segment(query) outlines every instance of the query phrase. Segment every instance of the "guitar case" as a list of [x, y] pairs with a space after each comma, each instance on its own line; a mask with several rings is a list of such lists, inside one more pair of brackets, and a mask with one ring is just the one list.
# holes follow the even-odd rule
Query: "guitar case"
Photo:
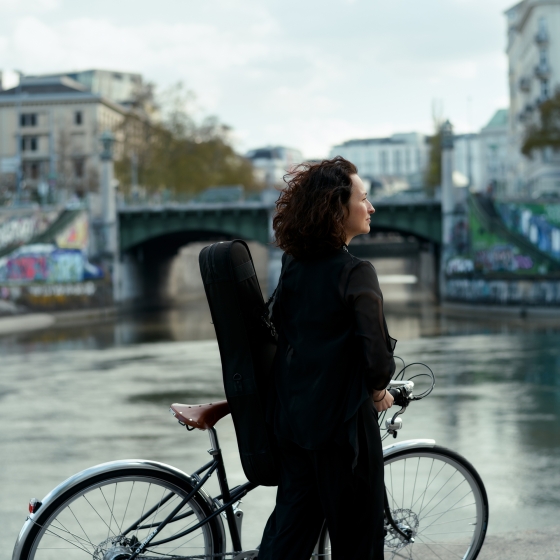
[[246, 243], [240, 240], [215, 243], [203, 249], [199, 256], [200, 269], [218, 342], [222, 365], [224, 388], [235, 428], [242, 466], [248, 480], [256, 485], [273, 486], [278, 485], [278, 470], [276, 464], [274, 438], [265, 420], [265, 409], [269, 386], [272, 382], [272, 365], [276, 348], [276, 334], [270, 322], [249, 249]]

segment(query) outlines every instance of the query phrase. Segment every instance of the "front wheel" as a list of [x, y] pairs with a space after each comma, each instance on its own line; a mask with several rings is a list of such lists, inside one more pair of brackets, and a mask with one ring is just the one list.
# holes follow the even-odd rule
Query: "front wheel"
[[[488, 501], [483, 482], [474, 467], [462, 456], [442, 446], [408, 448], [385, 458], [385, 482], [391, 515], [400, 530], [413, 537], [407, 541], [387, 522], [384, 552], [386, 560], [404, 558], [414, 560], [445, 558], [454, 558], [462, 560], [476, 560], [485, 539], [489, 514]], [[328, 532], [323, 529], [317, 549], [318, 556], [331, 559]]]
[[[34, 525], [21, 548], [20, 560], [127, 560], [138, 546], [187, 496], [192, 489], [185, 482], [169, 473], [130, 468], [124, 468], [120, 470], [102, 473], [85, 480], [79, 485], [70, 489], [55, 501], [39, 511], [34, 520]], [[139, 560], [161, 560], [201, 558], [211, 558], [224, 552], [219, 529], [215, 518], [187, 535], [182, 534], [212, 513], [210, 506], [200, 495], [195, 494], [153, 540], [151, 544], [138, 556]]]

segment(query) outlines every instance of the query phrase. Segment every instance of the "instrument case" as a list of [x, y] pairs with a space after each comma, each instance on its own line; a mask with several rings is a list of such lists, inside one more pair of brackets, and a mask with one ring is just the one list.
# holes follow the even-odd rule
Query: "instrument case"
[[272, 381], [272, 366], [276, 349], [276, 334], [268, 318], [268, 309], [264, 301], [248, 246], [241, 239], [215, 243], [203, 249], [199, 256], [200, 269], [218, 342], [222, 365], [224, 387], [236, 433], [242, 465], [248, 480], [256, 485], [273, 486], [278, 485], [278, 473], [275, 457], [274, 437], [271, 429], [265, 421], [266, 403]]

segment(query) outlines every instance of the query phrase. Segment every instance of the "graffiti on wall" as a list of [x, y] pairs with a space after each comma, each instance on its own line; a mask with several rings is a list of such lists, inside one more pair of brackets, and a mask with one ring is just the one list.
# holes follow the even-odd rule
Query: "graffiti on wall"
[[61, 282], [77, 282], [103, 277], [102, 270], [88, 262], [83, 252], [77, 249], [59, 249], [55, 244], [37, 244], [22, 247], [0, 260], [0, 283], [7, 284], [16, 283], [20, 284], [38, 282], [56, 283]]
[[23, 217], [13, 217], [0, 223], [0, 249], [27, 242], [33, 237], [36, 225], [36, 220], [35, 216], [25, 216]]
[[542, 251], [557, 259], [560, 259], [560, 203], [501, 203], [497, 202], [496, 208], [502, 219], [509, 229], [524, 236]]
[[509, 240], [496, 233], [488, 231], [479, 220], [475, 213], [470, 212], [468, 220], [468, 228], [463, 224], [459, 229], [454, 228], [452, 238], [454, 253], [446, 260], [445, 271], [448, 276], [506, 272], [518, 274], [542, 274], [547, 272], [547, 268], [525, 253]]
[[88, 234], [89, 226], [87, 214], [82, 213], [63, 231], [55, 238], [56, 245], [60, 248], [67, 249], [79, 249], [83, 251], [87, 250], [88, 244]]
[[42, 212], [38, 210], [25, 213], [14, 211], [3, 211], [0, 215], [0, 250], [7, 249], [21, 245], [30, 241], [36, 235], [45, 231], [48, 227], [56, 218], [61, 211], [55, 210], [48, 212]]

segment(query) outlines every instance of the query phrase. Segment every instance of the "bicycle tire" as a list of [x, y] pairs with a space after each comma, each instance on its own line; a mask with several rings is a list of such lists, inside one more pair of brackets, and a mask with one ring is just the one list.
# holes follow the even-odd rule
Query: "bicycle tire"
[[[128, 558], [135, 545], [145, 539], [160, 521], [166, 517], [194, 488], [171, 473], [131, 468], [124, 468], [119, 470], [94, 475], [75, 487], [71, 488], [45, 509], [41, 508], [34, 520], [34, 525], [22, 546], [19, 560], [79, 560], [88, 558], [95, 560], [119, 560]], [[139, 560], [160, 560], [184, 558], [214, 558], [225, 553], [225, 544], [218, 526], [219, 521], [214, 518], [194, 532], [176, 540], [156, 546], [150, 545], [138, 556]], [[212, 513], [211, 505], [197, 492], [179, 513], [188, 515], [168, 525], [153, 539], [154, 543], [181, 532], [204, 519]], [[153, 507], [158, 508], [143, 521], [137, 529], [126, 533], [126, 529]]]
[[[385, 458], [385, 479], [390, 509], [396, 523], [412, 532], [414, 543], [405, 543], [390, 525], [385, 540], [384, 554], [387, 560], [402, 558], [418, 560], [454, 557], [464, 560], [476, 560], [485, 539], [489, 516], [488, 498], [483, 482], [473, 465], [459, 454], [443, 446], [406, 448]], [[330, 543], [326, 526], [321, 533], [315, 555], [327, 559], [331, 558]]]

